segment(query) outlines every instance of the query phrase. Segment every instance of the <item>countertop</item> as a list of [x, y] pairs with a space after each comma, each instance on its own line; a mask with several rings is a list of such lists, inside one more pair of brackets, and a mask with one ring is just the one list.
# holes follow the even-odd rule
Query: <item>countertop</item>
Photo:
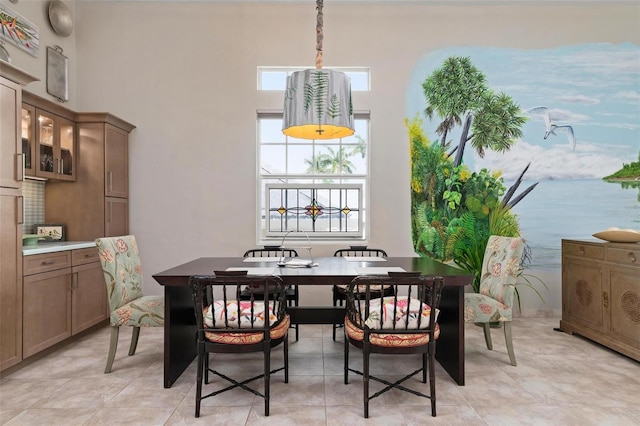
[[63, 242], [39, 242], [37, 246], [23, 246], [22, 250], [23, 256], [31, 255], [49, 253], [61, 251], [79, 249], [95, 247], [95, 241], [65, 241]]

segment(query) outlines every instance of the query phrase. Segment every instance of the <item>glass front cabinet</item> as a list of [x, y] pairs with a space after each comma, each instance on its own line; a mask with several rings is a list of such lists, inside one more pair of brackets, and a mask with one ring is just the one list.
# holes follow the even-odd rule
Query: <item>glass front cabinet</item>
[[25, 175], [30, 176], [62, 180], [75, 180], [75, 140], [76, 136], [75, 123], [70, 120], [49, 112], [23, 103], [22, 114], [22, 146], [24, 157]]

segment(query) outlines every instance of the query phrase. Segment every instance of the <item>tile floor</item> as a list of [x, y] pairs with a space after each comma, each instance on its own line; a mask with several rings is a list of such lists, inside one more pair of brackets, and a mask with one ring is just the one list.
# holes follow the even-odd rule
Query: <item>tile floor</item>
[[[188, 425], [193, 424], [228, 425], [417, 425], [434, 424], [457, 425], [640, 425], [640, 364], [583, 338], [554, 331], [559, 319], [515, 319], [513, 334], [518, 367], [512, 367], [508, 362], [502, 330], [494, 330], [494, 351], [486, 350], [481, 329], [469, 324], [466, 330], [466, 386], [460, 387], [437, 365], [437, 417], [431, 418], [427, 400], [394, 390], [371, 402], [370, 419], [363, 419], [361, 378], [353, 375], [349, 386], [342, 383], [342, 342], [332, 342], [330, 326], [301, 326], [299, 342], [290, 343], [290, 383], [283, 384], [282, 372], [272, 376], [271, 416], [264, 417], [262, 399], [239, 389], [203, 401], [200, 419], [194, 417], [195, 361], [171, 389], [162, 387], [162, 329], [143, 329], [135, 357], [127, 357], [129, 333], [123, 329], [112, 374], [103, 374], [109, 338], [108, 328], [104, 328], [0, 380], [0, 425]], [[250, 374], [261, 367], [261, 357], [250, 354], [241, 357], [217, 356], [230, 373]], [[389, 378], [397, 377], [401, 367], [420, 360], [410, 356], [387, 356], [374, 359], [371, 367]], [[352, 364], [360, 363], [360, 352], [354, 348], [351, 353]], [[274, 363], [282, 361], [282, 348], [274, 353]], [[415, 379], [412, 386], [427, 386]]]

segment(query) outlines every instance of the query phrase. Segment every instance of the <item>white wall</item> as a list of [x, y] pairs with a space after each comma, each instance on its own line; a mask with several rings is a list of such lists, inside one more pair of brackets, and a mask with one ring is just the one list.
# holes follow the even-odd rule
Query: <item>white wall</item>
[[[67, 43], [77, 45], [72, 62], [72, 108], [84, 111], [108, 111], [136, 125], [130, 145], [130, 228], [138, 239], [145, 271], [145, 293], [161, 294], [161, 289], [150, 275], [200, 256], [238, 255], [255, 244], [256, 168], [255, 118], [257, 109], [279, 109], [283, 101], [281, 96], [256, 92], [256, 68], [261, 65], [313, 67], [315, 54], [315, 2], [221, 2], [123, 1], [77, 0], [74, 6], [75, 31]], [[409, 165], [408, 142], [404, 124], [407, 86], [417, 59], [435, 49], [452, 46], [484, 46], [538, 48], [588, 42], [640, 42], [640, 9], [635, 2], [519, 2], [509, 5], [507, 1], [431, 2], [324, 2], [324, 66], [371, 66], [372, 93], [353, 93], [356, 110], [371, 110], [371, 245], [385, 248], [392, 255], [412, 255], [409, 214]], [[530, 291], [523, 290], [523, 309], [534, 314], [537, 309], [560, 311], [560, 271], [542, 273], [551, 289], [543, 306]], [[26, 58], [15, 59], [13, 64], [44, 78], [43, 68]], [[301, 297], [330, 301], [329, 288], [309, 290]], [[331, 255], [336, 245], [315, 246], [314, 255]], [[17, 3], [16, 8], [39, 10], [38, 1]], [[41, 39], [48, 28], [46, 21], [41, 23]], [[45, 94], [40, 84], [28, 89]]]

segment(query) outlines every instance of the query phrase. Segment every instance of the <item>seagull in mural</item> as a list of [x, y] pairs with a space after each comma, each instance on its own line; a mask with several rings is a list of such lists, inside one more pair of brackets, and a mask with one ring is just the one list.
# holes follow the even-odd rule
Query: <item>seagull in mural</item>
[[545, 123], [545, 133], [543, 139], [547, 139], [551, 135], [557, 136], [556, 131], [562, 131], [567, 133], [569, 143], [574, 151], [575, 151], [576, 140], [572, 125], [557, 125], [552, 123], [550, 118], [549, 109], [544, 106], [538, 106], [525, 110], [525, 113], [532, 113], [536, 115], [541, 115]]

